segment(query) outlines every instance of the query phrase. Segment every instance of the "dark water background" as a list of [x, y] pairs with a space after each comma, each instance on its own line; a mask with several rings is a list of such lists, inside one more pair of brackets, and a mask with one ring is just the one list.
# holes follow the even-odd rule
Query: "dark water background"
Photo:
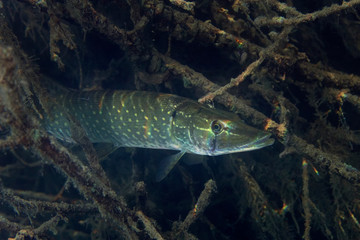
[[[103, 159], [101, 164], [111, 182], [112, 189], [119, 195], [124, 197], [130, 209], [142, 210], [146, 215], [156, 221], [156, 226], [172, 240], [171, 232], [174, 222], [183, 220], [193, 208], [208, 179], [216, 180], [217, 189], [203, 215], [191, 225], [189, 232], [199, 239], [302, 239], [304, 228], [302, 160], [306, 155], [295, 151], [281, 158], [279, 154], [285, 150], [286, 140], [278, 139], [273, 146], [256, 151], [215, 157], [204, 157], [187, 154], [165, 180], [159, 183], [154, 181], [159, 161], [174, 152], [162, 150], [120, 148]], [[69, 27], [77, 47], [75, 51], [67, 48], [59, 41], [60, 55], [65, 68], [61, 71], [55, 62], [50, 60], [48, 15], [43, 9], [39, 12], [29, 3], [3, 1], [5, 18], [23, 50], [39, 68], [39, 75], [47, 77], [69, 88], [78, 89], [82, 78], [82, 88], [100, 87], [106, 89], [142, 90], [171, 93], [196, 100], [205, 94], [201, 88], [195, 87], [179, 76], [169, 74], [167, 78], [147, 80], [139, 76], [139, 72], [153, 74], [166, 72], [166, 67], [160, 62], [155, 71], [149, 70], [150, 55], [140, 53], [135, 61], [131, 53], [123, 50], [113, 41], [95, 30], [86, 31], [68, 15], [64, 14], [62, 19]], [[337, 143], [341, 141], [328, 129], [337, 129], [340, 135], [350, 132], [359, 138], [359, 113], [351, 103], [345, 102], [341, 106], [336, 101], [332, 102], [325, 98], [325, 91], [333, 86], [308, 80], [295, 64], [285, 69], [268, 60], [251, 76], [237, 87], [231, 88], [230, 93], [244, 100], [251, 106], [276, 121], [280, 121], [271, 100], [251, 89], [250, 84], [258, 84], [283, 96], [296, 106], [300, 114], [289, 112], [288, 135], [295, 134], [327, 153], [343, 156], [341, 160], [356, 171], [359, 166], [359, 141]], [[360, 44], [356, 41], [360, 35], [358, 7], [307, 23], [299, 24], [289, 36], [289, 42], [299, 52], [304, 52], [312, 64], [320, 63], [332, 69], [350, 74], [360, 75]], [[310, 235], [312, 239], [360, 239], [360, 226], [354, 219], [360, 219], [360, 210], [358, 186], [320, 166], [312, 163], [308, 168], [309, 196], [316, 207], [311, 207], [312, 217]], [[57, 201], [70, 203], [85, 199], [60, 171], [30, 150], [25, 150], [22, 145], [12, 149], [3, 149], [0, 153], [0, 172], [1, 184], [26, 199], [51, 199], [65, 186], [65, 190]], [[242, 65], [239, 60], [246, 50], [234, 48], [221, 48], [198, 41], [186, 41], [171, 39], [171, 58], [199, 72], [212, 81], [222, 86], [240, 74], [253, 60], [250, 53]], [[40, 239], [121, 239], [120, 230], [97, 214], [75, 214], [67, 216], [68, 222], [61, 221], [56, 227], [56, 231], [49, 231]], [[128, 5], [121, 1], [91, 1], [96, 9], [121, 28], [132, 29]], [[3, 201], [0, 206], [0, 214], [11, 221], [36, 227], [57, 213], [16, 212], [16, 207]], [[164, 24], [162, 19], [154, 17], [141, 35], [145, 45], [165, 53], [168, 47], [168, 32], [159, 30], [159, 24]], [[310, 1], [288, 1], [299, 11], [304, 13], [316, 11], [339, 1]], [[203, 1], [196, 3], [203, 6], [195, 11], [195, 17], [204, 21], [210, 19], [216, 24], [210, 9], [214, 1]], [[16, 233], [0, 228], [0, 239], [14, 237]], [[260, 41], [249, 32], [244, 31], [241, 36], [260, 45]], [[135, 187], [138, 182], [145, 183], [145, 192], [139, 193]], [[33, 22], [41, 25], [33, 25], [33, 31], [25, 33], [26, 23]], [[239, 169], [245, 166], [253, 181], [249, 181]], [[346, 90], [355, 96], [359, 95], [359, 86]], [[226, 0], [216, 2], [226, 8], [232, 7]], [[214, 100], [214, 107], [231, 111]], [[79, 147], [65, 145], [76, 153], [81, 152]], [[280, 29], [264, 27], [264, 34]], [[200, 164], [188, 165], [186, 160], [195, 160]], [[342, 118], [337, 112], [340, 106], [344, 112]], [[252, 9], [251, 18], [255, 14], [261, 10]], [[289, 207], [280, 213], [284, 203]], [[260, 196], [265, 196], [266, 200], [261, 203]], [[286, 72], [286, 80], [279, 79]], [[312, 167], [320, 171], [318, 176]], [[138, 239], [150, 239], [147, 235]], [[30, 167], [29, 163], [39, 163]], [[239, 13], [238, 18], [245, 17]], [[250, 187], [256, 182], [258, 186]]]

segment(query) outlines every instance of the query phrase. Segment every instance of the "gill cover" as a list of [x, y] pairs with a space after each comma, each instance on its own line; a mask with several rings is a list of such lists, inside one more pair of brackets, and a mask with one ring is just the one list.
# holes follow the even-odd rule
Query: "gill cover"
[[231, 113], [220, 110], [208, 108], [202, 105], [191, 106], [193, 104], [185, 104], [181, 109], [174, 120], [176, 124], [174, 126], [187, 126], [181, 130], [183, 132], [178, 139], [186, 150], [195, 154], [208, 155], [212, 156], [240, 152], [249, 151], [259, 149], [273, 144], [275, 140], [270, 138], [271, 134], [265, 132], [245, 124], [236, 114]]

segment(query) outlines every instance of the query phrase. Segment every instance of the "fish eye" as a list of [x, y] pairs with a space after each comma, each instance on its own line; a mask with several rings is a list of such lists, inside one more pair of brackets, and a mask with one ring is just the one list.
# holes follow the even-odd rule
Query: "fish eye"
[[211, 127], [212, 130], [214, 134], [218, 134], [222, 132], [223, 128], [223, 125], [218, 121], [216, 120], [212, 122]]

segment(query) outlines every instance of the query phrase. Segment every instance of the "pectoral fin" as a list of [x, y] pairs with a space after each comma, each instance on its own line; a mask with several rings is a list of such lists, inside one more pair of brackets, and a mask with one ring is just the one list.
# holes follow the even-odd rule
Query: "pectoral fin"
[[156, 176], [156, 181], [159, 182], [163, 180], [169, 173], [174, 167], [180, 159], [186, 152], [187, 151], [182, 151], [178, 153], [177, 154], [171, 155], [163, 159], [160, 163], [157, 175]]
[[195, 165], [203, 163], [204, 160], [206, 160], [207, 156], [201, 155], [189, 154], [189, 156], [185, 157], [183, 160], [184, 163], [189, 166]]
[[109, 155], [119, 148], [120, 147], [111, 143], [94, 143], [94, 147], [96, 151], [98, 156], [101, 161], [105, 159]]

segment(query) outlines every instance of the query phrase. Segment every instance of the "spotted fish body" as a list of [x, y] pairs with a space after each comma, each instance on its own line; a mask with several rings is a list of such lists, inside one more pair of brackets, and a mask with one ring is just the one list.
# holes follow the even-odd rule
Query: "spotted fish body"
[[179, 150], [202, 155], [215, 155], [254, 150], [271, 145], [275, 141], [269, 138], [270, 134], [254, 128], [243, 123], [236, 114], [210, 108], [189, 99], [169, 94], [139, 91], [86, 91], [80, 92], [68, 91], [57, 98], [58, 105], [53, 108], [51, 116], [46, 120], [45, 127], [49, 133], [66, 142], [73, 142], [71, 135], [69, 123], [66, 112], [74, 117], [81, 125], [92, 142], [107, 142], [112, 143], [116, 146]]

